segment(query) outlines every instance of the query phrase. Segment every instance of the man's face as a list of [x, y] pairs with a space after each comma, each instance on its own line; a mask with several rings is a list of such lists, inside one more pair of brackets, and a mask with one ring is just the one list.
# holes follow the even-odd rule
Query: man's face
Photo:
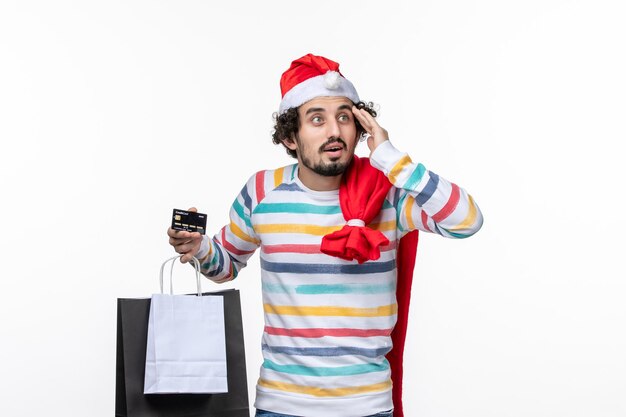
[[341, 175], [350, 164], [357, 144], [357, 131], [352, 110], [353, 104], [350, 99], [343, 97], [318, 97], [300, 106], [298, 110], [300, 122], [300, 127], [294, 142], [286, 143], [288, 147], [297, 151], [298, 159], [302, 169], [307, 169], [319, 175], [326, 176], [334, 176]]

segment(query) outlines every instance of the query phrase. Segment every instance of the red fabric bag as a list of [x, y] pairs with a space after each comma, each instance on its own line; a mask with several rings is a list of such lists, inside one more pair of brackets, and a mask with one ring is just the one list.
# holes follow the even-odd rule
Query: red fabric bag
[[[323, 237], [321, 251], [326, 254], [348, 260], [356, 260], [360, 263], [380, 258], [380, 246], [390, 243], [383, 233], [366, 226], [377, 216], [381, 209], [385, 198], [392, 185], [382, 172], [371, 166], [368, 158], [359, 158], [355, 155], [351, 164], [342, 180], [339, 195], [342, 212], [348, 223], [341, 229]], [[390, 364], [393, 388], [394, 417], [403, 417], [402, 395], [403, 358], [413, 273], [419, 232], [415, 230], [404, 236], [400, 241], [396, 250], [397, 280], [396, 297], [398, 306], [397, 321], [391, 335], [394, 348], [386, 356]]]

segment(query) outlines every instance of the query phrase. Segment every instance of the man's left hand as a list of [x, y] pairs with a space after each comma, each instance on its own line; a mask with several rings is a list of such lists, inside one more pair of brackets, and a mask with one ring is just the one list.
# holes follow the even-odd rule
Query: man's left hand
[[370, 152], [373, 152], [376, 147], [389, 139], [388, 132], [378, 124], [374, 117], [365, 110], [363, 109], [359, 109], [353, 105], [352, 110], [355, 116], [369, 136], [367, 142]]

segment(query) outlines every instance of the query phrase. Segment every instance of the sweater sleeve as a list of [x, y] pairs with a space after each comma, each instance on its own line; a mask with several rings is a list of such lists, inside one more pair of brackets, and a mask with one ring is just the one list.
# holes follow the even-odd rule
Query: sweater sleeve
[[378, 146], [372, 153], [370, 159], [372, 166], [382, 171], [399, 191], [395, 204], [398, 214], [398, 225], [403, 234], [416, 229], [427, 232], [436, 233], [448, 238], [465, 238], [471, 236], [481, 228], [483, 221], [482, 213], [472, 197], [464, 189], [428, 170], [421, 163], [415, 164], [407, 154], [399, 151], [388, 140]]
[[233, 203], [229, 212], [230, 223], [222, 228], [212, 239], [204, 235], [200, 250], [196, 255], [201, 265], [201, 272], [210, 279], [218, 283], [229, 281], [237, 277], [240, 270], [246, 266], [248, 260], [260, 245], [260, 240], [256, 234], [251, 222], [252, 202], [251, 196], [255, 189], [256, 176], [252, 176], [243, 188]]

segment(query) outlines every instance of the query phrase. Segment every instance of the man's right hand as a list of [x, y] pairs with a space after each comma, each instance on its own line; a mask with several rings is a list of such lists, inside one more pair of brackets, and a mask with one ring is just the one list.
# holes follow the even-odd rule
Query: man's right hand
[[[191, 261], [192, 257], [197, 254], [201, 246], [203, 236], [197, 232], [191, 232], [174, 230], [170, 227], [167, 232], [169, 238], [169, 242], [174, 248], [176, 252], [182, 255], [181, 262], [185, 263]], [[197, 212], [197, 208], [193, 207], [186, 211]]]

